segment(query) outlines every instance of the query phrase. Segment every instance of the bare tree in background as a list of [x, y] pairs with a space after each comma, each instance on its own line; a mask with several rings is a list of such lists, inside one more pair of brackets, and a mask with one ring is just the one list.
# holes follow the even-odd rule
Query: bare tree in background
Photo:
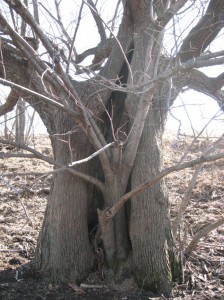
[[[12, 90], [4, 105], [0, 109], [1, 115], [13, 108], [20, 96], [37, 111], [44, 123], [51, 138], [54, 155], [59, 171], [54, 173], [53, 184], [33, 264], [38, 272], [54, 281], [79, 282], [87, 276], [93, 265], [96, 256], [101, 256], [107, 280], [121, 280], [124, 274], [127, 259], [134, 261], [131, 270], [139, 286], [168, 297], [171, 293], [173, 279], [179, 276], [179, 264], [171, 232], [168, 199], [163, 180], [159, 181], [150, 188], [133, 196], [129, 202], [117, 202], [129, 191], [133, 190], [146, 180], [152, 180], [160, 171], [162, 160], [161, 140], [168, 111], [178, 94], [186, 87], [210, 96], [223, 108], [223, 93], [224, 73], [214, 78], [207, 77], [199, 68], [224, 64], [224, 51], [214, 52], [206, 51], [224, 26], [224, 4], [223, 0], [198, 1], [176, 0], [164, 1], [127, 0], [119, 1], [112, 19], [107, 25], [98, 12], [100, 0], [95, 7], [93, 0], [73, 1], [73, 6], [81, 5], [76, 19], [67, 25], [61, 9], [63, 1], [54, 0], [54, 9], [32, 0], [33, 7], [28, 9], [22, 0], [4, 0], [0, 17], [1, 49], [0, 83], [10, 86]], [[81, 25], [83, 10], [88, 8], [94, 19], [100, 38], [98, 45], [81, 53], [77, 52], [78, 46], [77, 33]], [[33, 36], [25, 38], [19, 34], [12, 16], [24, 20]], [[174, 48], [166, 53], [164, 46], [166, 42], [167, 30], [171, 30], [175, 36]], [[100, 155], [77, 166], [75, 162], [90, 156], [94, 151]], [[195, 12], [201, 16], [193, 28], [189, 31], [192, 16]], [[181, 18], [186, 24], [183, 31], [176, 33], [176, 24]], [[46, 29], [46, 19], [54, 23], [54, 34]], [[83, 61], [91, 55], [93, 59], [90, 65], [86, 66]], [[85, 75], [86, 80], [79, 81], [75, 74]], [[99, 225], [94, 236], [92, 230], [99, 220]], [[39, 23], [39, 16], [46, 16], [45, 21]], [[122, 9], [122, 16], [116, 20], [117, 15]], [[120, 21], [119, 28], [116, 35], [116, 24]]]

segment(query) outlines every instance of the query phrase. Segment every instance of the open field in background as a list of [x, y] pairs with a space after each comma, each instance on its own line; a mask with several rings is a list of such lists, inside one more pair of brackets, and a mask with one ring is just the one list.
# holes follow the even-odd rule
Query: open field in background
[[[120, 286], [102, 287], [75, 289], [67, 285], [53, 285], [49, 283], [43, 283], [32, 277], [32, 273], [27, 264], [33, 257], [39, 230], [40, 230], [51, 183], [51, 176], [41, 176], [46, 172], [52, 171], [52, 167], [45, 162], [36, 159], [16, 158], [0, 159], [0, 173], [14, 189], [10, 190], [4, 182], [0, 180], [0, 299], [115, 299], [149, 299], [150, 295], [134, 286], [133, 282], [130, 277]], [[199, 242], [197, 246], [184, 266], [184, 283], [176, 283], [175, 292], [176, 299], [224, 299], [224, 226], [220, 226]], [[196, 185], [191, 195], [191, 201], [188, 207], [182, 223], [178, 242], [182, 248], [187, 246], [194, 235], [207, 225], [216, 222], [224, 213], [224, 159], [213, 163], [205, 164], [197, 180]], [[164, 168], [177, 163], [183, 155], [187, 153], [186, 159], [189, 160], [198, 157], [213, 141], [201, 138], [190, 147], [192, 139], [183, 136], [178, 140], [172, 136], [167, 136], [164, 141]], [[194, 170], [189, 168], [169, 175], [165, 179], [168, 188], [172, 217], [175, 217], [178, 205], [182, 199]], [[35, 141], [35, 148], [45, 155], [51, 154], [49, 140], [44, 136], [39, 136]], [[90, 285], [103, 285], [96, 273], [90, 275], [85, 284]], [[224, 149], [224, 144], [220, 144], [218, 151]]]

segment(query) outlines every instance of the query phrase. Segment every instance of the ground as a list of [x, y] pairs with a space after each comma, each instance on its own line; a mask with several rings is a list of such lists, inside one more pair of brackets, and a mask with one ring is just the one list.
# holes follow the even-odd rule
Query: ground
[[[43, 176], [47, 172], [51, 171], [52, 167], [38, 159], [14, 158], [0, 159], [0, 175], [5, 177], [0, 177], [0, 299], [11, 300], [22, 299], [26, 300], [57, 299], [121, 299], [125, 300], [138, 299], [154, 299], [152, 294], [137, 288], [131, 278], [126, 279], [122, 285], [105, 286], [100, 280], [97, 272], [90, 274], [89, 278], [79, 287], [66, 284], [56, 285], [40, 281], [37, 276], [33, 274], [29, 264], [34, 254], [37, 238], [42, 222], [47, 199], [50, 191], [51, 175]], [[196, 248], [187, 260], [183, 262], [183, 271], [184, 277], [183, 282], [177, 282], [174, 286], [174, 299], [224, 299], [224, 226], [220, 226], [199, 242]], [[177, 242], [181, 249], [186, 247], [196, 233], [207, 225], [215, 222], [223, 216], [224, 188], [224, 160], [215, 163], [204, 165], [190, 198], [191, 200], [185, 215]], [[185, 137], [178, 138], [169, 136], [164, 143], [166, 153], [164, 167], [170, 166], [178, 161], [184, 153], [188, 153], [186, 159], [190, 159], [201, 153], [212, 142], [205, 139], [201, 139], [190, 146], [192, 139]], [[170, 198], [171, 210], [171, 215], [174, 219], [179, 204], [186, 190], [187, 185], [193, 173], [193, 168], [169, 175], [166, 179]], [[46, 155], [50, 155], [51, 151], [47, 138], [42, 136], [37, 139], [35, 148]], [[2, 152], [9, 153], [3, 147]], [[223, 149], [223, 144], [218, 147]]]

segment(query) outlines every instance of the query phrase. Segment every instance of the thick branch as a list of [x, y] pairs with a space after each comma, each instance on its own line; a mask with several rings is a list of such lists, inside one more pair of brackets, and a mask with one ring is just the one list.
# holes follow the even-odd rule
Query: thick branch
[[[86, 50], [82, 53], [76, 56], [75, 62], [76, 64], [80, 63], [87, 57], [91, 55], [94, 55], [94, 60], [93, 58], [92, 64], [96, 65], [103, 61], [104, 59], [108, 58], [113, 48], [115, 41], [115, 39], [111, 38], [100, 42], [97, 46]], [[92, 70], [91, 66], [87, 68], [89, 68]]]
[[203, 93], [210, 94], [214, 93], [220, 90], [224, 85], [224, 73], [221, 73], [219, 76], [215, 77], [210, 77], [206, 75], [202, 72], [198, 70], [193, 69], [190, 74], [190, 76], [188, 86], [192, 88], [199, 90], [197, 91], [202, 91]]
[[104, 27], [102, 21], [96, 8], [92, 0], [87, 0], [87, 1], [89, 5], [88, 5], [90, 9], [97, 26], [99, 34], [101, 38], [101, 41], [105, 41], [106, 39], [106, 35]]
[[[212, 59], [203, 59], [204, 56], [199, 58], [190, 60], [182, 64], [177, 61], [172, 67], [172, 65], [164, 71], [160, 72], [157, 77], [154, 78], [137, 85], [133, 86], [131, 90], [128, 90], [129, 92], [136, 93], [141, 90], [141, 89], [144, 85], [147, 91], [147, 89], [151, 89], [153, 84], [158, 83], [165, 79], [172, 78], [175, 83], [174, 84], [179, 86], [181, 85], [182, 87], [188, 85], [189, 81], [189, 72], [193, 70], [193, 72], [198, 70], [194, 70], [194, 69], [224, 64], [224, 55], [220, 56], [218, 51], [218, 54], [217, 52], [218, 57], [211, 55]], [[223, 81], [223, 75], [221, 74], [217, 81], [216, 82], [218, 87]], [[121, 87], [120, 90], [122, 90]], [[127, 87], [126, 90], [127, 92]]]
[[[0, 13], [0, 23], [4, 28], [4, 32], [10, 36], [12, 40], [14, 45], [19, 49], [19, 51], [13, 47], [9, 46], [8, 44], [4, 43], [2, 47], [3, 59], [6, 67], [7, 63], [12, 64], [12, 59], [15, 64], [13, 69], [14, 73], [6, 72], [7, 78], [16, 82], [24, 82], [23, 76], [25, 77], [24, 69], [28, 67], [28, 62], [32, 65], [41, 77], [44, 73], [45, 80], [46, 79], [57, 89], [61, 82], [56, 75], [52, 74], [52, 72], [49, 76], [48, 69], [48, 65], [43, 61], [39, 57], [33, 47], [14, 30]], [[4, 76], [5, 78], [5, 73]]]
[[[188, 70], [189, 70], [195, 67], [201, 67], [202, 65], [207, 66], [211, 64], [217, 63], [224, 62], [224, 57], [215, 57], [217, 58], [212, 58], [208, 60], [204, 60], [200, 59], [194, 60], [189, 61], [181, 65], [181, 64], [168, 68], [163, 72], [162, 72], [155, 78], [143, 81], [142, 85], [138, 83], [138, 87], [136, 86], [135, 92], [142, 92], [142, 88], [145, 88], [143, 92], [153, 95], [153, 85], [155, 88], [157, 83], [163, 79], [171, 77], [179, 77], [179, 74], [183, 72], [187, 74]], [[134, 125], [130, 134], [129, 141], [126, 147], [125, 152], [125, 162], [131, 166], [133, 163], [141, 135], [145, 120], [145, 113], [147, 116], [148, 108], [149, 110], [150, 97], [147, 97], [148, 103], [142, 95], [142, 99], [140, 100], [138, 108], [135, 110], [137, 111], [135, 116]], [[222, 78], [217, 78], [221, 81], [222, 81]], [[151, 89], [151, 94], [150, 92]]]
[[14, 90], [12, 90], [7, 97], [6, 102], [1, 106], [0, 107], [0, 116], [4, 115], [9, 112], [13, 110], [15, 106], [16, 105], [19, 98], [19, 94]]
[[162, 25], [164, 28], [171, 19], [172, 19], [175, 14], [177, 14], [180, 9], [186, 4], [188, 0], [180, 0], [173, 2], [170, 5], [170, 1], [158, 0], [155, 1], [159, 3], [157, 5], [155, 2], [155, 9], [158, 17], [159, 17], [157, 21], [161, 27]]
[[[223, 109], [224, 109], [224, 95], [222, 90], [221, 90], [224, 85], [224, 73], [223, 73], [216, 77], [210, 77], [198, 70], [194, 69], [185, 77], [183, 77], [176, 80], [178, 85], [180, 83], [182, 87], [186, 86], [197, 91], [205, 94], [211, 97], [216, 100], [219, 106]], [[178, 83], [179, 79], [181, 81]]]
[[55, 60], [55, 51], [58, 49], [55, 49], [50, 41], [44, 33], [39, 25], [28, 10], [26, 6], [19, 0], [12, 1], [8, 0], [4, 0], [4, 2], [6, 2], [10, 8], [14, 9], [22, 18], [25, 21], [31, 26], [37, 35], [41, 40], [43, 44], [47, 50], [52, 59]]
[[[58, 85], [61, 86], [62, 90], [69, 95], [70, 99], [71, 99], [77, 104], [80, 100], [72, 84], [70, 79], [64, 71], [60, 61], [60, 55], [56, 55], [58, 50], [56, 45], [53, 44], [44, 33], [39, 25], [30, 13], [27, 8], [20, 0], [15, 0], [12, 4], [12, 2], [8, 0], [3, 0], [8, 4], [10, 8], [14, 9], [21, 17], [25, 21], [31, 26], [33, 30], [42, 42], [47, 51], [55, 65], [55, 70], [60, 76], [61, 80], [59, 80], [55, 73], [52, 73], [50, 77], [46, 72], [45, 76], [48, 77], [48, 81], [55, 85], [56, 89], [58, 88]], [[46, 70], [46, 66], [40, 59], [33, 50], [32, 47], [28, 47], [29, 43], [24, 43], [24, 41], [10, 26], [4, 18], [0, 15], [3, 23], [7, 26], [7, 31], [8, 29], [10, 35], [20, 50], [24, 54], [26, 58], [30, 59], [34, 67], [40, 75]], [[17, 40], [24, 46], [26, 51], [24, 52], [22, 47], [18, 44]], [[44, 70], [41, 70], [40, 65], [44, 66]], [[28, 55], [30, 54], [26, 52], [30, 50], [32, 55]], [[52, 77], [55, 80], [52, 83]], [[62, 83], [63, 80], [64, 86]]]
[[167, 10], [170, 2], [169, 0], [154, 0], [153, 3], [153, 7], [155, 11], [158, 18], [161, 19]]
[[27, 88], [9, 81], [4, 79], [0, 78], [0, 84], [13, 88], [21, 92], [25, 93], [29, 95], [35, 96], [58, 108], [73, 116], [74, 117], [78, 117], [78, 115], [73, 111], [67, 108], [63, 105], [59, 103], [51, 98], [38, 93]]
[[[107, 81], [115, 79], [119, 73], [122, 67], [124, 62], [128, 63], [126, 58], [125, 55], [131, 48], [132, 41], [133, 37], [133, 22], [131, 9], [130, 4], [128, 1], [124, 6], [124, 10], [121, 25], [120, 25], [118, 34], [115, 40], [114, 46], [105, 66], [102, 68], [99, 75]], [[110, 94], [110, 90], [106, 93]]]
[[37, 0], [32, 0], [33, 6], [34, 17], [38, 24], [40, 23], [39, 20], [39, 15], [38, 4]]
[[224, 0], [211, 0], [208, 7], [206, 12], [196, 26], [191, 30], [189, 34], [185, 39], [180, 49], [179, 54], [181, 61], [183, 62], [198, 56], [203, 52], [214, 39], [218, 35], [219, 31], [223, 28], [224, 24]]
[[27, 158], [36, 158], [36, 156], [32, 154], [20, 153], [1, 153], [0, 151], [0, 159], [2, 159], [14, 157], [18, 158], [18, 157], [22, 158], [20, 157]]

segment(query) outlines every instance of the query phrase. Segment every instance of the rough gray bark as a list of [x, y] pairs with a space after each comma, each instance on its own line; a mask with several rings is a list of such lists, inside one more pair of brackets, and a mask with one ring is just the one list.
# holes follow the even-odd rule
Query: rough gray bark
[[[50, 278], [54, 281], [60, 281], [73, 282], [75, 277], [75, 281], [82, 281], [90, 271], [93, 266], [94, 257], [89, 240], [88, 225], [88, 199], [91, 199], [92, 187], [91, 185], [82, 180], [70, 175], [66, 170], [55, 174], [51, 191], [50, 198], [48, 202], [43, 226], [41, 232], [34, 261], [34, 266], [42, 275]], [[56, 119], [54, 125], [57, 135], [51, 135], [52, 144], [55, 158], [58, 162], [66, 165], [81, 158], [83, 154], [88, 156], [92, 147], [86, 148], [86, 137], [78, 130], [72, 134], [72, 130], [76, 124], [64, 114], [60, 113]], [[83, 165], [77, 170], [90, 173], [89, 166]]]
[[[0, 77], [16, 83], [11, 85], [14, 90], [4, 106], [0, 108], [0, 114], [13, 108], [20, 95], [38, 111], [51, 137], [56, 165], [68, 165], [75, 161], [86, 157], [104, 147], [113, 140], [115, 145], [100, 153], [99, 158], [77, 167], [73, 166], [75, 172], [62, 171], [55, 174], [50, 197], [33, 264], [42, 275], [54, 281], [78, 282], [86, 277], [92, 266], [96, 255], [104, 251], [105, 260], [99, 264], [106, 266], [106, 279], [111, 280], [117, 277], [121, 279], [128, 253], [132, 252], [134, 268], [130, 270], [134, 275], [139, 286], [167, 296], [171, 294], [172, 280], [175, 276], [175, 251], [171, 234], [168, 201], [163, 181], [158, 182], [150, 189], [132, 198], [130, 217], [123, 206], [113, 219], [107, 217], [108, 210], [130, 189], [134, 189], [144, 181], [153, 179], [155, 175], [159, 173], [162, 159], [161, 139], [168, 110], [181, 88], [187, 86], [210, 95], [222, 105], [223, 97], [221, 90], [223, 83], [223, 73], [213, 80], [196, 70], [199, 67], [223, 62], [223, 53], [202, 56], [205, 46], [210, 44], [223, 26], [223, 1], [211, 0], [208, 9], [209, 14], [213, 16], [212, 34], [206, 34], [201, 38], [197, 39], [198, 29], [197, 25], [185, 40], [178, 55], [172, 58], [166, 57], [162, 50], [163, 35], [165, 26], [184, 5], [186, 1], [159, 1], [129, 0], [123, 1], [124, 12], [117, 38], [113, 36], [113, 46], [105, 41], [104, 26], [101, 19], [94, 14], [97, 19], [97, 26], [102, 38], [101, 45], [90, 50], [97, 64], [108, 57], [106, 64], [93, 78], [83, 82], [78, 82], [70, 78], [65, 71], [68, 66], [65, 55], [47, 36], [20, 0], [3, 0], [7, 5], [27, 22], [49, 54], [52, 64], [46, 64], [36, 52], [37, 48], [17, 34], [17, 33], [0, 13], [0, 30], [11, 37], [14, 48], [4, 41], [1, 53], [4, 64], [0, 64]], [[93, 240], [89, 233], [92, 228], [97, 207], [99, 220], [98, 240]], [[208, 22], [206, 14], [201, 20], [201, 24]], [[93, 59], [93, 66], [86, 72], [92, 72], [96, 66]], [[196, 50], [191, 49], [191, 38], [195, 45]], [[125, 76], [121, 71], [126, 66]], [[21, 85], [29, 89], [24, 89], [15, 84]], [[70, 56], [74, 49], [69, 49]], [[188, 62], [192, 57], [196, 60]]]
[[[170, 224], [168, 202], [168, 198], [166, 195], [162, 181], [135, 198], [131, 200], [130, 236], [133, 249], [134, 271], [138, 284], [147, 289], [157, 292], [161, 292], [165, 295], [169, 295], [172, 288], [172, 279], [171, 264], [169, 260], [169, 251], [175, 251], [169, 247], [172, 243], [170, 232], [171, 229]], [[148, 115], [136, 158], [134, 167], [132, 171], [132, 184], [133, 188], [137, 186], [146, 178], [153, 178], [159, 170], [161, 164], [160, 151], [160, 129], [151, 110]], [[154, 146], [152, 147], [152, 140]]]

